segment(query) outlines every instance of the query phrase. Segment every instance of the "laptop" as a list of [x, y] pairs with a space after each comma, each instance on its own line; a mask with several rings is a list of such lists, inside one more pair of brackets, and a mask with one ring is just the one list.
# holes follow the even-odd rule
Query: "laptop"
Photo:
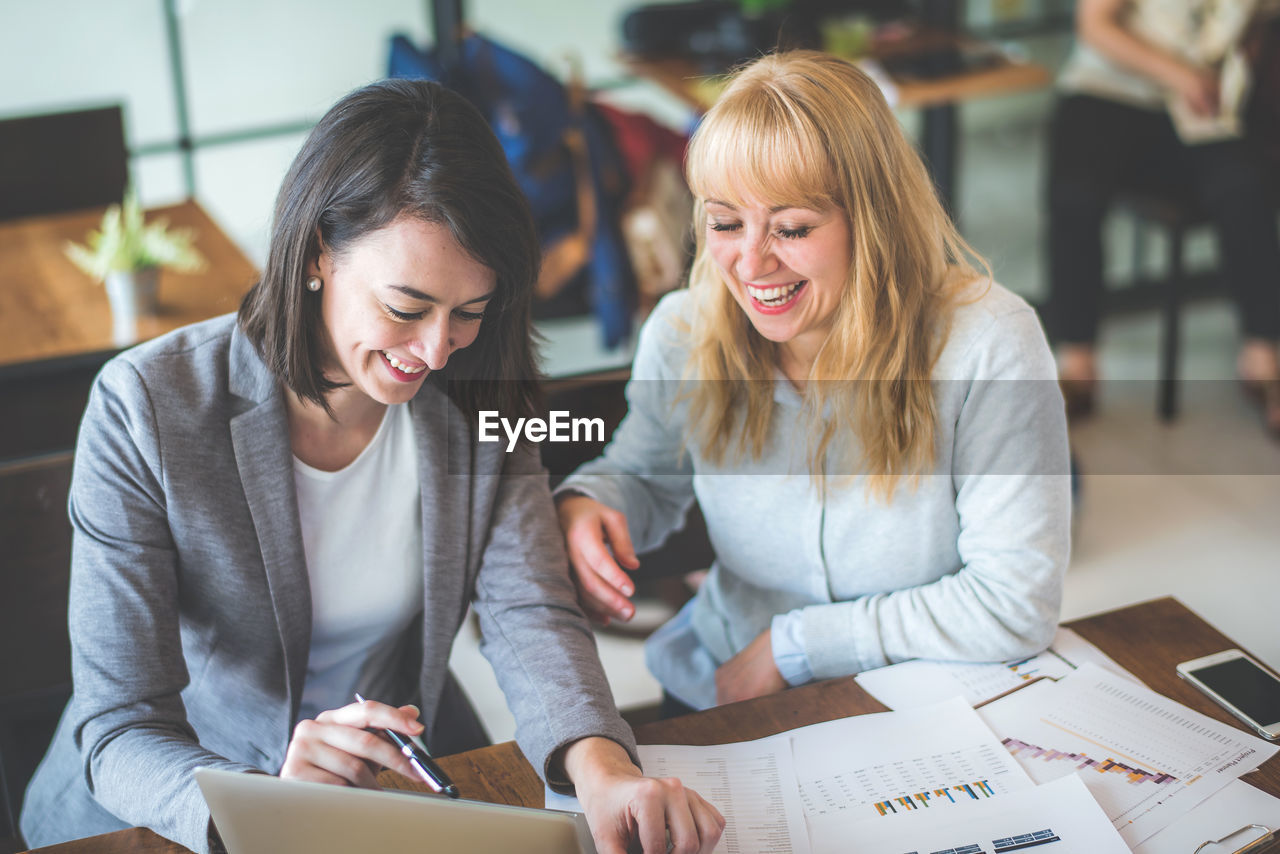
[[431, 851], [522, 852], [529, 854], [597, 854], [583, 814], [501, 805], [404, 792], [380, 791], [281, 779], [265, 775], [199, 768], [194, 771], [228, 854], [349, 854], [354, 851], [387, 852]]

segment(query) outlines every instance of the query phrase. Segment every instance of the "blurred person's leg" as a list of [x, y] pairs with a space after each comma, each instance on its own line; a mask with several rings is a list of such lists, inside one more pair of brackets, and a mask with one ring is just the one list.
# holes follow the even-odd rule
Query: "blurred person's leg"
[[1237, 304], [1243, 341], [1238, 360], [1238, 374], [1248, 390], [1264, 401], [1269, 427], [1280, 430], [1280, 362], [1277, 358], [1277, 343], [1280, 339], [1280, 237], [1277, 232], [1276, 209], [1271, 193], [1277, 177], [1268, 171], [1274, 168], [1250, 141], [1240, 140], [1197, 146], [1188, 146], [1185, 155], [1201, 202], [1216, 227], [1221, 272]]
[[1160, 124], [1163, 114], [1093, 97], [1073, 94], [1059, 99], [1051, 120], [1048, 159], [1048, 298], [1044, 307], [1044, 320], [1050, 339], [1057, 345], [1064, 391], [1071, 414], [1083, 414], [1091, 408], [1096, 371], [1094, 353], [1103, 289], [1102, 223], [1110, 203], [1119, 189], [1131, 185], [1135, 172], [1150, 162], [1154, 148], [1168, 148]]

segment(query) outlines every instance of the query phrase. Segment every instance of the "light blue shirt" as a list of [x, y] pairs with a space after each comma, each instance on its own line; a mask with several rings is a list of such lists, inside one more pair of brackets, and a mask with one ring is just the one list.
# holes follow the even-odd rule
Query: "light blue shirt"
[[680, 394], [689, 354], [688, 326], [697, 294], [682, 290], [663, 299], [642, 330], [627, 394], [629, 411], [603, 456], [580, 467], [559, 489], [581, 492], [625, 513], [634, 545], [642, 553], [656, 547], [680, 524], [695, 498], [704, 516], [717, 561], [692, 602], [647, 642], [646, 661], [667, 692], [698, 708], [715, 705], [714, 671], [767, 629], [773, 629], [774, 660], [789, 683], [842, 676], [916, 657], [993, 662], [1029, 655], [1047, 646], [1057, 622], [1063, 574], [1069, 554], [1070, 501], [1066, 423], [1053, 359], [1033, 310], [1021, 299], [994, 283], [957, 306], [933, 374], [937, 420], [935, 469], [912, 485], [904, 479], [889, 503], [867, 491], [864, 477], [840, 457], [829, 454], [821, 486], [809, 476], [805, 401], [788, 381], [774, 380], [774, 408], [763, 456], [710, 462], [685, 435], [688, 401]]
[[771, 648], [773, 657], [780, 674], [788, 684], [794, 687], [812, 681], [813, 673], [804, 649], [803, 616], [803, 609], [796, 609], [784, 614], [775, 615], [771, 622]]

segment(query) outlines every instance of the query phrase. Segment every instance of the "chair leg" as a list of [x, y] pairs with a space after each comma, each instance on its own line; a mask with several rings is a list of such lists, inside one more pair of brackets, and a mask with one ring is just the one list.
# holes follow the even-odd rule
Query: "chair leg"
[[1147, 223], [1141, 216], [1134, 216], [1133, 221], [1134, 234], [1131, 249], [1131, 263], [1132, 275], [1135, 282], [1142, 282], [1145, 278], [1145, 270]]
[[4, 850], [5, 841], [18, 839], [18, 816], [13, 802], [10, 797], [8, 781], [3, 760], [3, 753], [0, 751], [0, 851]]
[[1177, 389], [1180, 340], [1180, 313], [1183, 272], [1182, 268], [1183, 228], [1174, 225], [1169, 231], [1168, 275], [1163, 310], [1163, 321], [1157, 407], [1159, 419], [1167, 423], [1176, 419], [1178, 408]]

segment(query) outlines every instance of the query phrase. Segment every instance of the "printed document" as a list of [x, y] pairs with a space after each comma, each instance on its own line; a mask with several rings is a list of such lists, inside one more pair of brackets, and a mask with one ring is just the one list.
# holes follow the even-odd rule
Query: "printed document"
[[1039, 654], [1027, 659], [1007, 662], [981, 663], [947, 662], [917, 659], [862, 672], [855, 677], [860, 686], [890, 708], [900, 710], [937, 702], [952, 696], [962, 696], [972, 707], [1012, 690], [1040, 677], [1061, 678], [1086, 662], [1093, 662], [1108, 670], [1135, 681], [1139, 680], [1071, 629], [1059, 628], [1050, 647]]
[[794, 759], [796, 778], [806, 817], [841, 813], [861, 819], [912, 810], [919, 806], [942, 806], [979, 800], [1032, 787], [1033, 782], [972, 709], [956, 696], [949, 700], [922, 708], [849, 717], [796, 729], [781, 735], [789, 736]]
[[1024, 849], [1034, 849], [1026, 854], [1128, 854], [1128, 848], [1078, 777], [1069, 776], [1053, 782], [943, 812], [929, 805], [894, 817], [870, 822], [849, 823], [838, 816], [823, 816], [809, 820], [811, 843], [814, 854], [916, 854], [921, 851], [936, 854], [1009, 854]]
[[1271, 828], [1280, 828], [1280, 800], [1241, 780], [1234, 780], [1189, 812], [1133, 849], [1134, 854], [1189, 854], [1202, 844], [1232, 836], [1220, 845], [1207, 847], [1202, 854], [1230, 854], [1261, 834], [1254, 829], [1238, 834], [1233, 833], [1255, 824]]
[[[845, 823], [877, 820], [927, 807], [933, 814], [1031, 788], [1035, 784], [972, 709], [957, 696], [939, 704], [905, 711], [853, 716], [808, 726], [753, 741], [709, 746], [639, 745], [638, 750], [645, 774], [676, 777], [716, 806], [728, 820], [717, 852], [790, 852], [802, 854], [811, 851], [805, 821], [816, 816], [834, 817]], [[580, 810], [575, 800], [548, 793], [548, 808]]]
[[754, 741], [712, 746], [678, 746], [638, 745], [642, 767], [648, 776], [676, 777], [686, 786], [695, 790], [718, 809], [726, 820], [725, 830], [715, 850], [718, 854], [807, 854], [810, 850], [794, 774], [791, 751], [784, 738], [774, 736]]
[[1129, 846], [1143, 842], [1236, 778], [1255, 769], [1277, 751], [1277, 747], [1210, 718], [1090, 663], [1057, 682], [1038, 681], [977, 711], [1035, 781], [1042, 783], [1072, 774], [1079, 774]]

